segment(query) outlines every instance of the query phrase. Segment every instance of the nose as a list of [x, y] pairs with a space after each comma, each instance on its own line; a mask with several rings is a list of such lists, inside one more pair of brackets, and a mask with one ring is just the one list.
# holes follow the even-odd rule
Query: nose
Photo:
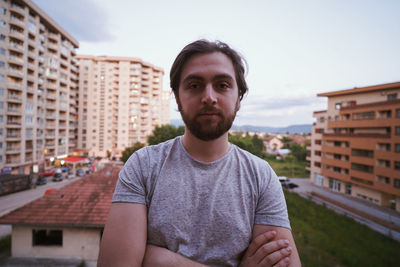
[[217, 100], [216, 97], [216, 95], [214, 89], [212, 85], [207, 85], [204, 89], [204, 90], [202, 98], [202, 103], [207, 104], [215, 104]]

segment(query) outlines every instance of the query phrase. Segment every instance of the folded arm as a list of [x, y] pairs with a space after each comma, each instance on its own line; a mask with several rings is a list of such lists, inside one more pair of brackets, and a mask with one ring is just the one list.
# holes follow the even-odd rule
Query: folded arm
[[[252, 241], [242, 260], [242, 263], [252, 263], [249, 265], [242, 265], [245, 266], [256, 266], [256, 264], [260, 264], [260, 266], [282, 266], [299, 267], [301, 264], [297, 249], [291, 232], [289, 229], [282, 227], [266, 225], [255, 225], [253, 229]], [[270, 235], [274, 232], [273, 236]]]
[[145, 254], [147, 235], [147, 209], [145, 205], [133, 203], [112, 203], [101, 241], [100, 250], [98, 261], [98, 267], [108, 267], [110, 266], [123, 267], [127, 266], [138, 267], [142, 266], [143, 259]]

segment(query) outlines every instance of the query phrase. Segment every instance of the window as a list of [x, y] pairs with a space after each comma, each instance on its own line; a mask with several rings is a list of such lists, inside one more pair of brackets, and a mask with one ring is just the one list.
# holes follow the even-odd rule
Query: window
[[356, 120], [365, 120], [374, 119], [375, 117], [375, 112], [373, 111], [369, 111], [371, 112], [366, 112], [354, 113], [353, 115], [353, 119]]
[[32, 230], [32, 245], [35, 246], [62, 246], [62, 231], [60, 230], [44, 230], [40, 229], [42, 230]]
[[351, 169], [354, 170], [363, 172], [372, 173], [373, 173], [374, 169], [373, 166], [367, 165], [356, 163], [352, 163], [351, 165]]
[[0, 26], [4, 28], [8, 25], [7, 24], [4, 20], [0, 20]]
[[400, 118], [400, 109], [396, 109], [396, 117], [399, 118]]
[[0, 53], [1, 55], [5, 55], [6, 54], [6, 50], [4, 48], [0, 48]]
[[396, 188], [400, 188], [400, 179], [394, 179], [394, 187]]
[[400, 135], [400, 126], [396, 126], [395, 129], [395, 135]]
[[338, 110], [342, 109], [341, 108], [341, 103], [336, 103], [335, 105], [335, 109]]
[[363, 179], [355, 177], [350, 177], [350, 179], [356, 182], [365, 184], [369, 185], [373, 185], [373, 183], [374, 182]]
[[396, 170], [400, 170], [400, 162], [398, 161], [394, 161], [394, 169]]
[[5, 41], [6, 39], [6, 35], [2, 34], [0, 34], [0, 41]]
[[0, 62], [0, 68], [5, 68], [5, 62], [1, 61]]
[[364, 157], [373, 158], [374, 156], [374, 151], [370, 150], [354, 149], [352, 149], [352, 155], [355, 156]]
[[395, 152], [400, 153], [400, 144], [395, 144]]
[[397, 93], [392, 93], [394, 94], [388, 94], [387, 97], [388, 101], [392, 101], [397, 99]]
[[7, 10], [8, 9], [2, 8], [0, 10], [0, 14], [5, 15]]

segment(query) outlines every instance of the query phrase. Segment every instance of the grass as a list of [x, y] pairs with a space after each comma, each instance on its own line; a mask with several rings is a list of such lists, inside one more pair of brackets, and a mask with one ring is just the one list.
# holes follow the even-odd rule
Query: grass
[[307, 162], [305, 161], [300, 162], [298, 161], [292, 161], [288, 159], [280, 160], [278, 160], [272, 157], [271, 157], [266, 158], [266, 159], [278, 176], [285, 176], [291, 178], [309, 178], [309, 172], [306, 168]]
[[303, 266], [303, 267], [314, 266], [328, 267], [335, 266], [349, 266], [353, 267], [362, 266], [399, 266], [400, 258], [400, 243], [376, 232], [363, 225], [358, 223], [347, 217], [336, 213], [323, 206], [316, 204], [293, 193], [285, 191], [285, 194], [293, 233]]

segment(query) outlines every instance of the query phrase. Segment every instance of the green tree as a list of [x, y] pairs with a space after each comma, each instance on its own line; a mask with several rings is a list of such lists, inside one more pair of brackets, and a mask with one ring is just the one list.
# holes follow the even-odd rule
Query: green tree
[[136, 142], [133, 146], [129, 147], [126, 148], [122, 153], [122, 155], [121, 160], [125, 163], [134, 152], [145, 146], [145, 144], [138, 142]]
[[245, 137], [243, 137], [240, 135], [229, 135], [228, 139], [230, 140], [228, 141], [247, 151], [257, 156], [261, 157], [263, 153], [263, 146], [264, 146], [263, 142], [257, 135], [251, 136], [247, 133]]
[[290, 144], [293, 140], [291, 138], [284, 136], [281, 140], [284, 145], [283, 144], [283, 148], [289, 148], [290, 146]]
[[301, 145], [297, 143], [294, 143], [290, 145], [289, 149], [291, 150], [291, 154], [298, 160], [296, 161], [305, 161], [306, 159], [307, 154], [307, 150], [305, 145]]
[[176, 136], [183, 135], [184, 131], [184, 127], [182, 126], [181, 126], [177, 128], [175, 126], [171, 125], [167, 124], [169, 125], [156, 126], [154, 130], [153, 131], [152, 135], [148, 136], [147, 141], [149, 145], [155, 145], [168, 140], [175, 138]]

